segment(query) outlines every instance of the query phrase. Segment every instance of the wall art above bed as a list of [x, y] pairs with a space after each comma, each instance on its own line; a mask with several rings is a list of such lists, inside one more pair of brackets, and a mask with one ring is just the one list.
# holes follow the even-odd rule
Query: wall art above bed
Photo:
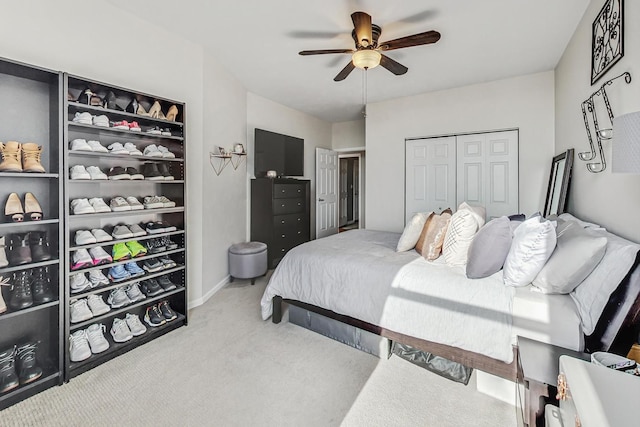
[[623, 57], [623, 0], [606, 0], [600, 12], [594, 21], [592, 27], [592, 50], [591, 73], [591, 85], [595, 84], [613, 65]]

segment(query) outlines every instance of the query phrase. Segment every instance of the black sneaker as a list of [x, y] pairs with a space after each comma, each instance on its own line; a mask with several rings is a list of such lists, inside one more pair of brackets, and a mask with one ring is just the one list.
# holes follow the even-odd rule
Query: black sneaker
[[177, 263], [169, 257], [167, 256], [162, 256], [164, 257], [160, 257], [159, 260], [162, 264], [164, 269], [173, 268], [177, 266]]
[[156, 296], [164, 292], [164, 290], [155, 279], [147, 279], [149, 280], [144, 280], [140, 282], [140, 287], [142, 291], [146, 296], [151, 297]]
[[170, 173], [169, 169], [166, 163], [161, 163], [157, 165], [158, 171], [162, 176], [164, 180], [175, 180], [174, 176]]
[[164, 237], [160, 238], [161, 242], [167, 250], [173, 250], [178, 248], [178, 244], [173, 241], [168, 237], [170, 236], [162, 236]]
[[159, 221], [159, 223], [163, 228], [164, 232], [169, 232], [176, 231], [177, 229], [176, 227], [172, 225], [165, 221]]
[[155, 163], [146, 163], [143, 165], [142, 172], [143, 174], [145, 179], [150, 180], [164, 180], [164, 176], [162, 175], [158, 169], [158, 165]]
[[33, 301], [36, 305], [53, 301], [55, 298], [53, 293], [51, 281], [48, 267], [41, 267], [34, 270], [31, 276], [31, 284]]
[[20, 310], [33, 306], [33, 299], [30, 280], [30, 275], [27, 270], [22, 270], [14, 274], [10, 291], [10, 296], [8, 302], [9, 307], [15, 310]]
[[160, 326], [166, 323], [166, 320], [163, 314], [158, 307], [159, 306], [153, 305], [155, 306], [148, 307], [144, 316], [144, 320], [149, 326], [156, 327]]
[[163, 244], [163, 240], [160, 238], [151, 238], [153, 239], [148, 239], [145, 243], [146, 246], [149, 254], [154, 254], [161, 253], [167, 250], [167, 247]]
[[165, 275], [160, 277], [156, 279], [157, 283], [161, 286], [164, 291], [169, 291], [177, 288], [177, 285], [171, 282], [168, 276]]
[[177, 318], [178, 317], [175, 311], [173, 311], [169, 305], [168, 301], [164, 301], [160, 303], [159, 302], [158, 307], [160, 311], [166, 320], [168, 322], [173, 320]]
[[129, 174], [131, 180], [144, 180], [145, 178], [143, 174], [141, 173], [136, 169], [132, 167], [127, 167], [125, 171], [128, 175]]
[[164, 269], [164, 263], [160, 260], [156, 258], [151, 258], [153, 259], [147, 259], [142, 262], [142, 266], [146, 271], [151, 272], [156, 272]]
[[165, 228], [163, 224], [162, 223], [158, 221], [159, 222], [150, 222], [145, 225], [145, 228], [148, 234], [156, 234], [163, 233], [165, 232]]
[[109, 180], [127, 180], [131, 179], [131, 177], [126, 171], [123, 167], [117, 166], [110, 168], [110, 169], [107, 174]]

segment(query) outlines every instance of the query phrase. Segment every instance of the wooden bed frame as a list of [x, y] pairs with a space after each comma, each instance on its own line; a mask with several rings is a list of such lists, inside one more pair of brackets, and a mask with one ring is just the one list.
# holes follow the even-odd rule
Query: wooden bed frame
[[[601, 350], [608, 351], [625, 356], [638, 339], [640, 320], [640, 252], [634, 265], [623, 280], [612, 294], [594, 331], [590, 336], [585, 336], [585, 351], [590, 353]], [[513, 346], [514, 356], [513, 361], [509, 364], [484, 355], [398, 333], [373, 324], [299, 301], [275, 296], [272, 301], [273, 308], [272, 323], [281, 323], [283, 311], [283, 303], [291, 304], [341, 322], [418, 349], [503, 378], [515, 381], [517, 373], [517, 347]], [[613, 333], [615, 337], [610, 345], [603, 343], [603, 336]], [[624, 302], [634, 301], [629, 305]]]

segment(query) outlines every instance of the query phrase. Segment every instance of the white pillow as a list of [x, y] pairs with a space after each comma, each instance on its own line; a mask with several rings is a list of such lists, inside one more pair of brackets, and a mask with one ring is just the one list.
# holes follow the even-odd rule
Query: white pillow
[[556, 234], [556, 223], [544, 220], [541, 217], [537, 216], [526, 220], [515, 229], [513, 241], [505, 262], [503, 269], [504, 285], [517, 287], [529, 285], [541, 270], [555, 249], [557, 239]]
[[485, 211], [483, 207], [473, 207], [464, 202], [458, 207], [458, 211], [452, 215], [445, 237], [442, 252], [447, 265], [458, 266], [466, 265], [468, 257], [468, 251], [474, 236], [485, 223]]
[[556, 230], [557, 238], [556, 248], [545, 265], [534, 280], [533, 285], [540, 289], [543, 293], [554, 294], [567, 294], [574, 290], [594, 269], [602, 259], [606, 251], [607, 241], [605, 237], [596, 235], [586, 230], [577, 222], [558, 220], [558, 225]]
[[420, 236], [427, 219], [431, 213], [416, 213], [406, 225], [398, 243], [396, 251], [401, 252], [408, 251], [414, 248]]

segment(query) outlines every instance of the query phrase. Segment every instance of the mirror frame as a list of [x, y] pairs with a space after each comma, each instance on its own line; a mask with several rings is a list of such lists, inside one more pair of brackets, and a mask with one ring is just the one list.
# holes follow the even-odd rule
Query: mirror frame
[[[574, 153], [574, 149], [568, 149], [567, 151], [554, 157], [552, 161], [547, 193], [543, 215], [545, 217], [555, 214], [559, 215], [565, 212], [570, 184], [571, 179]], [[558, 203], [555, 212], [551, 212], [554, 196], [558, 193]], [[563, 169], [557, 173], [560, 162], [564, 160], [564, 165]]]

